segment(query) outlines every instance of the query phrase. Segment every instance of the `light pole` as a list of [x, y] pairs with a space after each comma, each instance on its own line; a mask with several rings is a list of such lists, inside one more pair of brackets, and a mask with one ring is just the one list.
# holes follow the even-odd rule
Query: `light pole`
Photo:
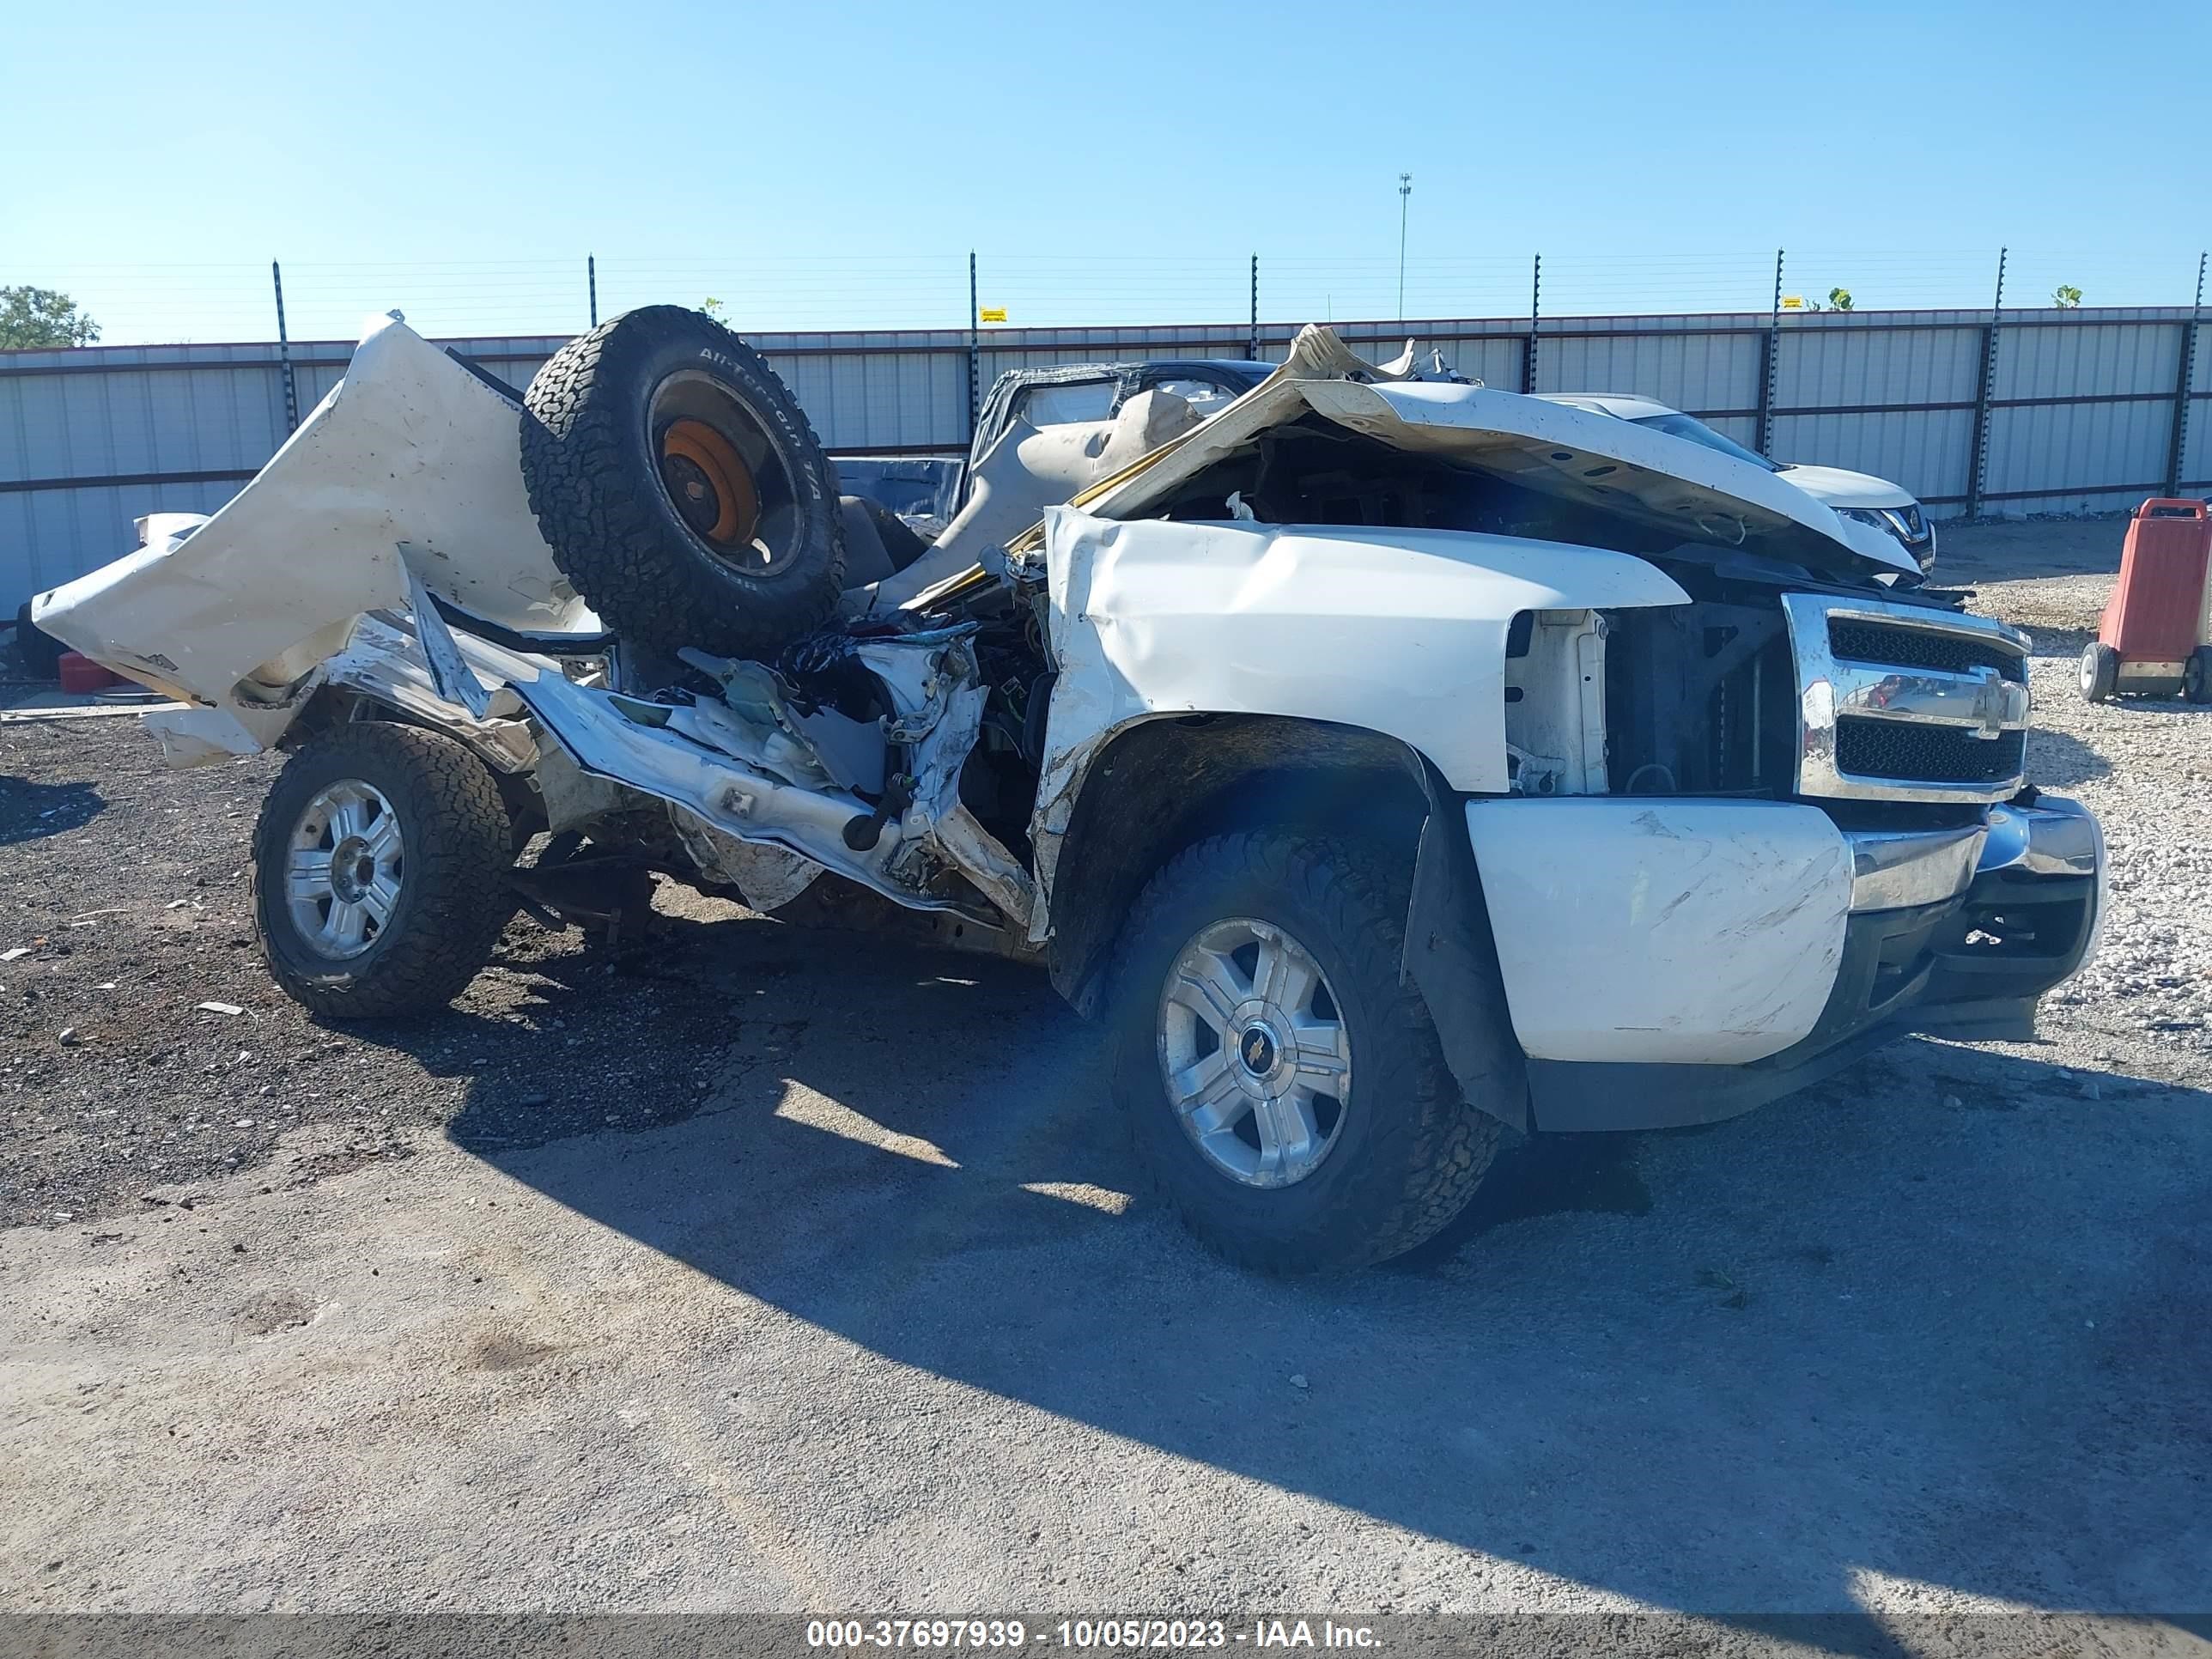
[[1408, 171], [1399, 173], [1398, 192], [1401, 198], [1401, 243], [1398, 283], [1398, 299], [1399, 321], [1402, 326], [1405, 320], [1405, 276], [1407, 212], [1412, 176]]

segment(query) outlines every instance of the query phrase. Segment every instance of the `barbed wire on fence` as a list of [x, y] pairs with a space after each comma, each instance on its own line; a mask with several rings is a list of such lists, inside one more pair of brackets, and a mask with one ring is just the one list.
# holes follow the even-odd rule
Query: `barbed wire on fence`
[[[976, 261], [975, 300], [1011, 328], [1250, 325], [1255, 285], [1262, 322], [1528, 318], [1538, 283], [1535, 254], [1389, 256], [1112, 253], [987, 249], [843, 255], [690, 256], [621, 253], [440, 260], [298, 260], [282, 263], [288, 333], [295, 340], [357, 338], [365, 319], [397, 307], [423, 332], [445, 338], [571, 335], [600, 319], [646, 303], [721, 301], [720, 314], [741, 332], [965, 329], [970, 325], [969, 259]], [[100, 325], [102, 344], [160, 344], [273, 339], [277, 322], [269, 263], [246, 260], [80, 265], [0, 272], [0, 279], [64, 290]], [[1547, 317], [1769, 312], [1775, 303], [1776, 251], [1735, 248], [1702, 252], [1570, 252], [1542, 256], [1540, 310]], [[1873, 251], [1841, 246], [1786, 250], [1781, 287], [1808, 310], [1830, 308], [1840, 289], [1854, 310], [1987, 310], [1996, 300], [1997, 249]], [[2024, 247], [2007, 253], [2006, 307], [2046, 307], [2062, 285], [2079, 288], [2085, 306], [2189, 305], [2197, 255]]]

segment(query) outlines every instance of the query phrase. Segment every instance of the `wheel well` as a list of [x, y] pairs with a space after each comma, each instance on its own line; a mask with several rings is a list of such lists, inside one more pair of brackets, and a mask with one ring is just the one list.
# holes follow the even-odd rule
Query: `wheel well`
[[1423, 760], [1404, 742], [1369, 730], [1279, 716], [1194, 715], [1146, 720], [1114, 736], [1088, 769], [1060, 848], [1051, 898], [1053, 931], [1050, 961], [1054, 983], [1081, 1013], [1093, 1012], [1109, 953], [1136, 895], [1153, 872], [1183, 848], [1229, 830], [1290, 823], [1402, 848], [1410, 864], [1428, 808]]
[[280, 740], [280, 746], [289, 750], [351, 724], [371, 722], [396, 725], [429, 732], [459, 743], [482, 761], [496, 785], [514, 829], [514, 848], [518, 855], [532, 837], [547, 828], [544, 802], [529, 773], [514, 769], [514, 762], [468, 732], [425, 720], [349, 685], [325, 685], [318, 688]]

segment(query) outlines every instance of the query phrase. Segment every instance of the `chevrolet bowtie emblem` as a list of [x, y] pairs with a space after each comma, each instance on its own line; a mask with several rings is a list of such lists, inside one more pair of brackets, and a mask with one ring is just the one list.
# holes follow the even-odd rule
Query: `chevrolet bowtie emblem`
[[2017, 725], [2026, 711], [2015, 712], [2015, 703], [2025, 696], [2023, 691], [2001, 678], [1996, 670], [1982, 665], [1972, 672], [1978, 683], [1973, 696], [1972, 713], [1978, 725], [1968, 734], [1980, 740], [1993, 740], [2002, 735], [2008, 725]]

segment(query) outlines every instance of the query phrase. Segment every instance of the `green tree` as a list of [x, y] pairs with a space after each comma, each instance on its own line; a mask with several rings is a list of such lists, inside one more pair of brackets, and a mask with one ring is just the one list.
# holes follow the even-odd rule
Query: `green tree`
[[2055, 308], [2069, 309], [2080, 307], [2082, 299], [2082, 291], [2079, 287], [2069, 284], [2062, 284], [2054, 289], [2051, 298], [2051, 303]]
[[1831, 309], [1842, 312], [1850, 312], [1853, 308], [1853, 297], [1850, 289], [1836, 286], [1830, 290], [1828, 297]]
[[92, 318], [81, 313], [66, 294], [31, 285], [0, 287], [0, 349], [14, 349], [81, 346], [98, 341], [100, 327]]
[[719, 322], [724, 320], [726, 308], [724, 301], [711, 296], [703, 300], [698, 309], [707, 315]]

